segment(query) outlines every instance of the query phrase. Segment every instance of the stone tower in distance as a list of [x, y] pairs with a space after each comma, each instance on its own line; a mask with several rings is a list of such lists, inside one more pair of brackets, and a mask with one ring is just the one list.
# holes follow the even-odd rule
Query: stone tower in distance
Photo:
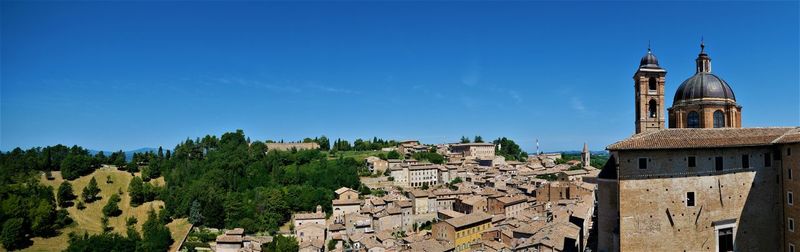
[[591, 156], [587, 143], [584, 143], [583, 149], [581, 155], [581, 162], [583, 167], [585, 168], [591, 165], [590, 160], [590, 154]]
[[664, 90], [666, 70], [659, 66], [658, 60], [648, 46], [648, 51], [646, 55], [641, 58], [640, 64], [636, 72], [633, 77], [635, 85], [635, 120], [636, 134], [665, 128], [664, 97]]

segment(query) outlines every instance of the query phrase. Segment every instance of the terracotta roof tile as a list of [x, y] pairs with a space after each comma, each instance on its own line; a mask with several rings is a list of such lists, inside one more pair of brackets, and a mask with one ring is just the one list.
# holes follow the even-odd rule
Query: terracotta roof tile
[[448, 219], [444, 221], [457, 228], [484, 221], [491, 221], [492, 216], [482, 212], [474, 212], [474, 213], [459, 217]]
[[[786, 127], [774, 128], [730, 128], [676, 129], [664, 129], [635, 135], [631, 137], [608, 146], [607, 150], [627, 150], [668, 149], [709, 148], [751, 146], [769, 145], [789, 132], [796, 132], [798, 128]], [[793, 134], [786, 140], [794, 138]]]

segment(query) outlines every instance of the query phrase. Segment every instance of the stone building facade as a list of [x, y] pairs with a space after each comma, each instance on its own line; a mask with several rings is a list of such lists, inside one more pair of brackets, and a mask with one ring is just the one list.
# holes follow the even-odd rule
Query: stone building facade
[[450, 146], [450, 152], [460, 156], [467, 159], [486, 158], [495, 158], [495, 145], [491, 143], [464, 143], [462, 144], [454, 144]]
[[489, 230], [492, 226], [492, 216], [482, 212], [478, 212], [445, 220], [437, 223], [433, 225], [431, 233], [434, 239], [442, 241], [454, 247], [454, 251], [457, 252], [470, 249], [470, 245], [480, 241], [482, 232]]
[[777, 150], [775, 155], [779, 156], [781, 160], [780, 164], [783, 180], [782, 201], [784, 217], [783, 215], [781, 233], [783, 233], [785, 251], [792, 252], [800, 251], [800, 230], [797, 226], [797, 222], [800, 221], [800, 203], [795, 202], [798, 198], [797, 194], [800, 193], [800, 180], [797, 173], [800, 169], [800, 153], [791, 153], [800, 151], [800, 135], [787, 136], [775, 142], [780, 143], [786, 143]]
[[[732, 90], [725, 81], [711, 73], [710, 58], [701, 44], [701, 52], [696, 61], [696, 74], [688, 79], [677, 89], [673, 105], [669, 110], [669, 125], [672, 129], [642, 127], [640, 113], [646, 112], [657, 120], [664, 110], [658, 102], [654, 112], [642, 106], [639, 101], [644, 97], [637, 88], [636, 98], [637, 124], [636, 135], [608, 146], [611, 156], [598, 178], [598, 251], [790, 251], [798, 242], [798, 236], [792, 230], [792, 223], [798, 214], [792, 198], [795, 191], [800, 189], [793, 179], [792, 168], [797, 168], [800, 159], [788, 155], [787, 149], [800, 143], [800, 127], [752, 128], [741, 128], [741, 107], [736, 102]], [[637, 75], [643, 69], [662, 69], [650, 51], [642, 60]], [[663, 75], [658, 75], [654, 95], [664, 88]]]
[[311, 142], [307, 143], [266, 143], [267, 149], [267, 150], [271, 150], [288, 151], [293, 149], [298, 150], [317, 149], [321, 148], [319, 144], [315, 142]]

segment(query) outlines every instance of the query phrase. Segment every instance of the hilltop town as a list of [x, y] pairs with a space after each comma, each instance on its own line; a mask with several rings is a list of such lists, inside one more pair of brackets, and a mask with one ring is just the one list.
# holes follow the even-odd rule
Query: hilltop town
[[[598, 169], [591, 166], [589, 148], [585, 144], [579, 160], [563, 160], [561, 153], [532, 155], [522, 160], [509, 160], [495, 154], [495, 150], [503, 147], [490, 143], [423, 144], [418, 141], [401, 141], [396, 147], [384, 148], [383, 151], [400, 154], [400, 158], [391, 159], [374, 156], [366, 157], [363, 161], [371, 174], [360, 178], [372, 193], [366, 195], [353, 188], [343, 187], [335, 190], [336, 198], [330, 202], [332, 213], [327, 215], [319, 205], [315, 211], [293, 213], [291, 220], [291, 231], [284, 235], [297, 239], [300, 251], [568, 251], [582, 251], [597, 239], [593, 235]], [[215, 238], [215, 251], [260, 251], [260, 237], [244, 235], [244, 229], [232, 229]], [[415, 153], [434, 152], [446, 158], [446, 162], [439, 164], [414, 159]], [[319, 148], [316, 144], [287, 144], [274, 144], [272, 148]]]

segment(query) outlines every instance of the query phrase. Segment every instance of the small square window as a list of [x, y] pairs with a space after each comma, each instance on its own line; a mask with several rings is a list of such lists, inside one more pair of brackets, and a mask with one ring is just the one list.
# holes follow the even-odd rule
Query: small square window
[[647, 159], [648, 158], [639, 158], [639, 169], [647, 169], [648, 164]]
[[688, 167], [696, 167], [696, 157], [693, 156], [689, 156], [687, 160], [688, 162]]
[[693, 192], [687, 192], [686, 204], [690, 207], [695, 206], [695, 193]]

